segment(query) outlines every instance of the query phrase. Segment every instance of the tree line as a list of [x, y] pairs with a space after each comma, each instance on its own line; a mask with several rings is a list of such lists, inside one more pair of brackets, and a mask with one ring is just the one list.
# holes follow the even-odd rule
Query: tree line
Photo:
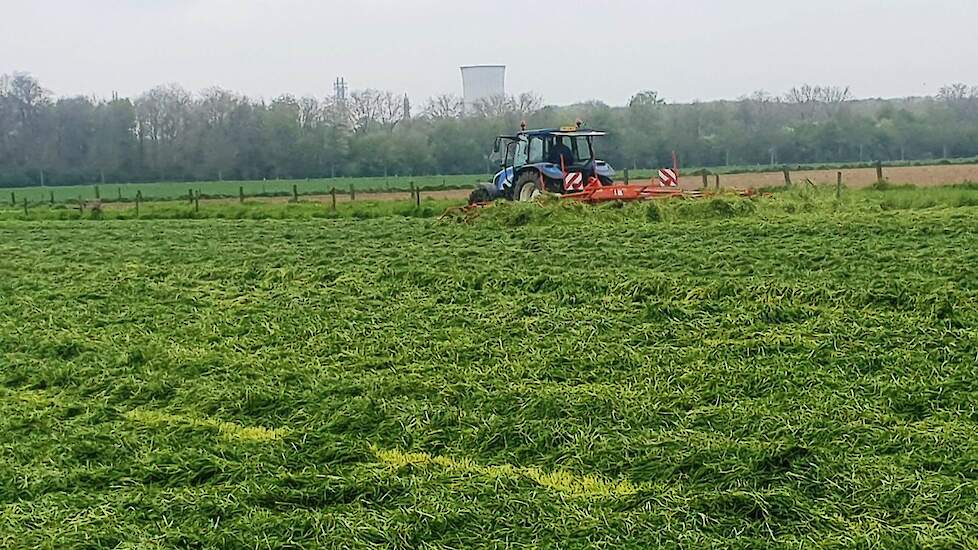
[[431, 98], [415, 113], [405, 96], [371, 89], [351, 92], [347, 98], [282, 96], [270, 101], [257, 100], [217, 87], [193, 94], [176, 85], [162, 85], [133, 98], [55, 97], [32, 76], [20, 73], [0, 76], [0, 186], [59, 185], [100, 182], [177, 181], [487, 173], [495, 170], [487, 158], [494, 135], [513, 133], [525, 119], [531, 128], [561, 126], [582, 118], [589, 127], [607, 129], [612, 134], [598, 145], [600, 157], [621, 168], [653, 168], [669, 164], [672, 151], [678, 151], [686, 166], [761, 165], [931, 159], [978, 156], [978, 87], [956, 84], [943, 87], [936, 96], [890, 100], [854, 100], [848, 88], [804, 85], [778, 97], [761, 91], [735, 100], [669, 104], [653, 91], [638, 92], [625, 107], [612, 107], [597, 101], [568, 106], [547, 106], [533, 93], [491, 98], [466, 107], [458, 96], [444, 95]]

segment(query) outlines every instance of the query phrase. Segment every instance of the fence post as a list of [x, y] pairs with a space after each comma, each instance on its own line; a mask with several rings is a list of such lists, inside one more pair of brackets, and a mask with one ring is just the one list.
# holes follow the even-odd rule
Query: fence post
[[194, 201], [194, 193], [193, 189], [189, 189], [188, 192], [188, 203], [192, 204]]
[[883, 172], [882, 161], [878, 160], [875, 167], [876, 168], [877, 180], [878, 183], [882, 183], [884, 180], [884, 176]]
[[[420, 208], [421, 196], [421, 190], [419, 186], [415, 194], [415, 203], [417, 208]], [[413, 186], [413, 181], [412, 183], [412, 188]]]
[[720, 189], [720, 174], [714, 174], [715, 180], [715, 188], [718, 192]]
[[100, 188], [98, 184], [94, 185], [94, 191], [96, 201], [101, 199], [100, 194]]
[[415, 185], [413, 181], [411, 181], [410, 184], [410, 192], [412, 201], [416, 200], [415, 199], [416, 192]]
[[120, 185], [117, 189], [118, 200], [121, 202], [123, 199], [121, 186]]
[[842, 189], [843, 183], [843, 174], [840, 170], [837, 174], [836, 199], [841, 198]]
[[331, 210], [335, 212], [336, 210], [336, 189], [334, 185], [331, 189], [330, 193], [331, 197]]
[[26, 218], [28, 215], [28, 202], [26, 197], [24, 197], [23, 200], [23, 204], [24, 214]]
[[11, 196], [11, 207], [16, 206], [16, 201], [15, 192], [11, 191], [10, 198]]
[[198, 189], [198, 191], [195, 195], [192, 190], [191, 193], [193, 196], [194, 209], [195, 213], [199, 213], [199, 200], [200, 194]]
[[243, 203], [244, 201], [244, 193], [243, 186], [239, 186], [239, 203]]
[[785, 166], [783, 168], [783, 172], [785, 184], [786, 187], [790, 187], [793, 185], [792, 184], [789, 167]]
[[351, 182], [349, 188], [350, 196], [350, 200], [355, 202], [356, 196], [354, 186]]
[[701, 169], [700, 173], [702, 180], [702, 187], [704, 190], [709, 188], [708, 173], [709, 172], [705, 169]]
[[629, 184], [630, 178], [629, 169], [625, 167], [624, 172], [624, 182], [627, 186]]
[[81, 195], [79, 195], [78, 200], [78, 205], [79, 213], [82, 214], [84, 213], [84, 202]]
[[137, 190], [136, 196], [135, 199], [135, 212], [137, 217], [139, 216], [140, 204], [140, 203], [142, 199], [141, 190]]
[[292, 188], [293, 192], [293, 202], [297, 203], [299, 199], [297, 187], [297, 184], [293, 184]]
[[54, 196], [54, 192], [52, 191], [50, 191], [50, 205], [53, 206], [54, 206], [55, 201]]

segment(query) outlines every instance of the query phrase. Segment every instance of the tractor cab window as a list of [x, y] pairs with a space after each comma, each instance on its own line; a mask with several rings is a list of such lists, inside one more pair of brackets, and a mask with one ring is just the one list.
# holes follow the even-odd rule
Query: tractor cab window
[[522, 166], [527, 164], [527, 142], [522, 140], [514, 143], [514, 147], [515, 153], [513, 164], [513, 166]]
[[589, 138], [585, 137], [574, 137], [569, 139], [569, 145], [577, 164], [586, 164], [592, 160], [592, 156], [590, 142]]
[[527, 163], [539, 163], [544, 161], [544, 142], [542, 138], [536, 137], [531, 137], [529, 140], [529, 145], [527, 159]]

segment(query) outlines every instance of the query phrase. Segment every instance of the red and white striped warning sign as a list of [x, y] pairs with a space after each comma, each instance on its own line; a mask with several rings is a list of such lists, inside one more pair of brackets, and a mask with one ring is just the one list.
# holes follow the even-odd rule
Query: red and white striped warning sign
[[584, 190], [584, 181], [583, 174], [579, 172], [565, 174], [564, 181], [564, 190], [578, 192]]
[[658, 171], [658, 178], [663, 185], [669, 187], [677, 187], [679, 178], [677, 172], [673, 169], [669, 168], [665, 168]]

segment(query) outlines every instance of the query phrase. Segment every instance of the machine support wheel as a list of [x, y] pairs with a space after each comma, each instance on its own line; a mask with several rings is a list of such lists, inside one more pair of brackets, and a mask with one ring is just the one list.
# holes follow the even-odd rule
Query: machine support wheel
[[469, 205], [487, 203], [492, 201], [492, 196], [488, 189], [482, 187], [478, 187], [471, 192], [468, 201]]

